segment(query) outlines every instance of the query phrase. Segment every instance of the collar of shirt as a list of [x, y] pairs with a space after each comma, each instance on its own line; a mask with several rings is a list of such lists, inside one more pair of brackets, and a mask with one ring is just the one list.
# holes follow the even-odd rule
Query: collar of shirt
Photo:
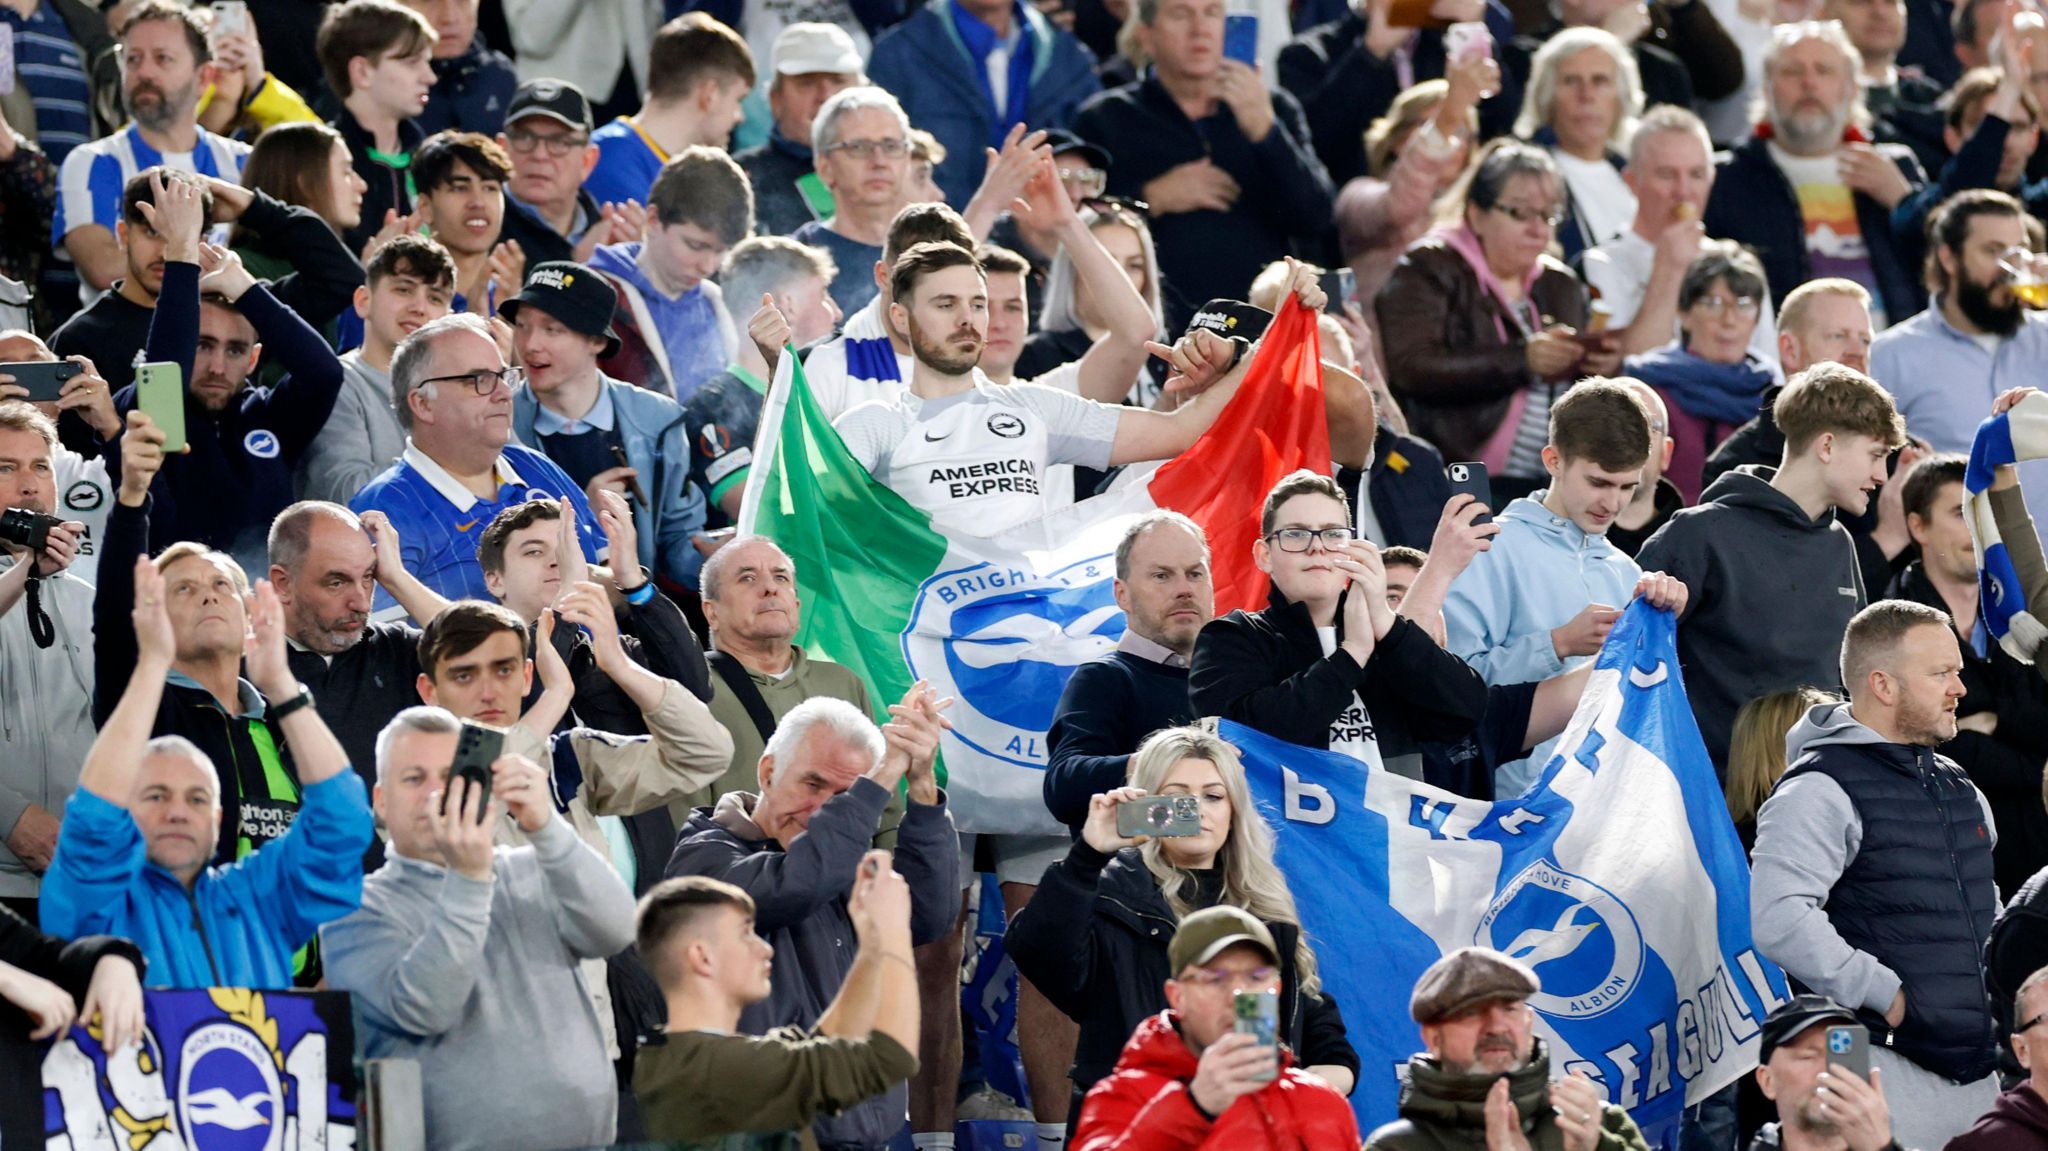
[[591, 430], [611, 431], [615, 424], [615, 410], [611, 392], [603, 375], [599, 373], [599, 396], [592, 408], [580, 418], [563, 417], [542, 404], [537, 404], [534, 428], [538, 435], [577, 435]]
[[1006, 56], [1013, 53], [1022, 40], [1026, 21], [1021, 4], [1013, 5], [1010, 31], [1006, 36], [998, 37], [993, 27], [957, 3], [950, 6], [954, 26], [964, 44], [977, 61], [986, 61], [991, 52], [998, 48], [1006, 49]]
[[[417, 472], [460, 512], [468, 512], [481, 499], [417, 447], [409, 436], [401, 459]], [[494, 477], [499, 487], [508, 484], [524, 484], [508, 458], [501, 454], [494, 466]]]
[[1176, 652], [1128, 628], [1117, 645], [1117, 651], [1169, 667], [1184, 669], [1190, 666], [1188, 659]]
[[[575, 215], [572, 220], [570, 231], [562, 237], [573, 245], [579, 243], [592, 222], [580, 192], [576, 204]], [[504, 194], [509, 201], [525, 209], [545, 226], [549, 226], [538, 209], [515, 196], [508, 189]]]
[[[263, 719], [267, 713], [264, 699], [255, 687], [245, 679], [237, 679], [237, 687], [239, 712], [233, 718], [246, 719]], [[205, 691], [205, 687], [183, 672], [173, 669], [167, 673], [167, 684]]]

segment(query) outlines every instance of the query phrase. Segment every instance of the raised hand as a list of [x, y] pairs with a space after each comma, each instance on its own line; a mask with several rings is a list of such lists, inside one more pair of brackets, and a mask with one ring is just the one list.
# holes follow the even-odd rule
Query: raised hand
[[1554, 1082], [1549, 1085], [1549, 1099], [1557, 1114], [1557, 1124], [1564, 1136], [1564, 1151], [1594, 1151], [1600, 1140], [1603, 1117], [1603, 1100], [1599, 1088], [1589, 1079], [1579, 1073]]
[[90, 359], [80, 354], [64, 357], [81, 369], [79, 374], [66, 381], [56, 402], [57, 411], [76, 411], [104, 439], [111, 439], [119, 435], [122, 427], [119, 415], [111, 399], [111, 388]]
[[[506, 809], [499, 798], [494, 798], [482, 809], [484, 789], [465, 778], [451, 774], [442, 789], [429, 796], [429, 821], [431, 838], [447, 866], [475, 881], [488, 881], [493, 875], [493, 839], [497, 815]], [[494, 763], [493, 782], [496, 786], [498, 774]]]
[[539, 832], [556, 814], [546, 772], [532, 760], [520, 755], [509, 754], [500, 757], [492, 766], [494, 796], [501, 801], [523, 831], [529, 835]]
[[615, 666], [615, 661], [625, 659], [616, 619], [610, 601], [601, 587], [594, 582], [584, 581], [566, 586], [557, 603], [556, 611], [564, 621], [587, 628], [591, 637], [592, 651], [601, 669]]
[[169, 617], [163, 577], [149, 557], [140, 555], [135, 562], [134, 582], [136, 599], [130, 615], [137, 639], [138, 668], [156, 669], [156, 675], [168, 669], [175, 659], [176, 639]]
[[642, 584], [636, 527], [630, 506], [620, 493], [607, 488], [594, 493], [592, 499], [600, 526], [607, 539], [607, 553], [615, 587], [622, 592], [635, 590]]
[[1207, 1047], [1198, 1061], [1196, 1074], [1188, 1086], [1189, 1093], [1202, 1110], [1212, 1115], [1220, 1115], [1241, 1097], [1261, 1090], [1271, 1081], [1275, 1054], [1271, 1048], [1258, 1043], [1257, 1038], [1249, 1034], [1234, 1032], [1225, 1035]]
[[225, 247], [203, 242], [200, 246], [200, 265], [203, 271], [198, 285], [202, 294], [213, 292], [224, 296], [231, 302], [239, 300], [256, 282], [256, 278], [248, 272], [239, 253]]
[[297, 680], [289, 668], [283, 609], [269, 580], [258, 580], [248, 599], [250, 634], [246, 656], [250, 681], [271, 701], [281, 701], [297, 694]]
[[[166, 456], [164, 446], [167, 441], [167, 434], [139, 409], [129, 411], [127, 418], [128, 429], [121, 439], [121, 473], [117, 498], [125, 505], [136, 508], [142, 505], [157, 474], [163, 466]], [[189, 445], [182, 451], [189, 451]]]
[[1117, 830], [1117, 809], [1121, 804], [1145, 797], [1147, 793], [1141, 788], [1128, 786], [1095, 795], [1091, 799], [1080, 837], [1092, 848], [1105, 855], [1111, 855], [1124, 848], [1141, 844], [1150, 837], [1123, 837]]
[[930, 805], [938, 800], [935, 772], [935, 764], [942, 731], [953, 726], [940, 713], [954, 702], [950, 697], [940, 700], [926, 682], [918, 681], [906, 694], [902, 701], [887, 708], [891, 719], [881, 727], [885, 742], [885, 761], [900, 757], [903, 765], [887, 767], [889, 773], [908, 778], [911, 800]]
[[199, 263], [201, 237], [206, 223], [206, 211], [197, 183], [183, 179], [165, 179], [161, 169], [150, 172], [152, 201], [138, 201], [137, 207], [150, 227], [165, 241], [164, 258], [168, 261]]
[[747, 327], [748, 337], [760, 353], [772, 374], [783, 348], [791, 343], [793, 338], [792, 329], [771, 294], [764, 293], [759, 307], [749, 319]]

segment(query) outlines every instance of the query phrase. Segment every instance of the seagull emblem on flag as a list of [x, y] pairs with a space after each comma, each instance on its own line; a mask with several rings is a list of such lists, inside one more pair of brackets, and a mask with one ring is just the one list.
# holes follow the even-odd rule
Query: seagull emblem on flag
[[1096, 631], [1123, 610], [1112, 603], [1089, 611], [1064, 627], [1041, 615], [1018, 613], [1001, 619], [954, 641], [955, 649], [962, 663], [979, 670], [1024, 659], [1061, 666], [1079, 666], [1113, 649], [1116, 642]]
[[268, 1124], [272, 1121], [257, 1110], [257, 1105], [269, 1101], [268, 1093], [257, 1092], [238, 1098], [226, 1088], [216, 1087], [195, 1093], [187, 1097], [187, 1114], [192, 1125], [214, 1125], [230, 1130], [241, 1131]]
[[1603, 926], [1597, 916], [1591, 923], [1575, 923], [1579, 911], [1591, 909], [1587, 903], [1574, 903], [1567, 908], [1550, 928], [1533, 927], [1522, 931], [1505, 950], [1506, 954], [1534, 968], [1548, 961], [1564, 957], [1574, 952], [1588, 935]]

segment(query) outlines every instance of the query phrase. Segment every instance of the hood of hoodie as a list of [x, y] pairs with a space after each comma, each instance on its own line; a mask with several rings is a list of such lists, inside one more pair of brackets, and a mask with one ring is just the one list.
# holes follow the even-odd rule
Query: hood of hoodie
[[1731, 507], [1745, 507], [1764, 512], [1787, 524], [1807, 531], [1826, 532], [1833, 524], [1836, 513], [1830, 512], [1816, 519], [1809, 517], [1797, 502], [1770, 484], [1778, 469], [1763, 465], [1747, 465], [1728, 471], [1706, 488], [1701, 497], [1701, 505], [1711, 503]]
[[1547, 489], [1540, 489], [1528, 495], [1514, 500], [1496, 517], [1505, 532], [1511, 524], [1532, 532], [1547, 545], [1569, 552], [1615, 550], [1604, 534], [1589, 535], [1572, 520], [1549, 509], [1543, 502], [1547, 495]]
[[2014, 1088], [2001, 1094], [1992, 1107], [1979, 1121], [1979, 1129], [1987, 1129], [1986, 1134], [1995, 1134], [2000, 1128], [2017, 1128], [2035, 1133], [2036, 1137], [2048, 1136], [2048, 1101], [2038, 1094], [2030, 1082], [2023, 1082]]
[[1795, 762], [1808, 753], [1824, 746], [1855, 745], [1878, 748], [1893, 746], [1890, 741], [1854, 718], [1849, 702], [1816, 705], [1798, 720], [1786, 736], [1787, 763]]

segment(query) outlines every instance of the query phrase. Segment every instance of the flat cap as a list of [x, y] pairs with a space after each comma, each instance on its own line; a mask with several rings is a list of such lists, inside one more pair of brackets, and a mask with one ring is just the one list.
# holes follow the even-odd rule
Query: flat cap
[[1412, 1019], [1421, 1024], [1436, 1023], [1484, 1002], [1495, 1000], [1525, 1000], [1540, 991], [1540, 982], [1530, 967], [1498, 951], [1480, 947], [1465, 947], [1449, 953], [1431, 965], [1419, 979], [1411, 995], [1410, 1008]]

